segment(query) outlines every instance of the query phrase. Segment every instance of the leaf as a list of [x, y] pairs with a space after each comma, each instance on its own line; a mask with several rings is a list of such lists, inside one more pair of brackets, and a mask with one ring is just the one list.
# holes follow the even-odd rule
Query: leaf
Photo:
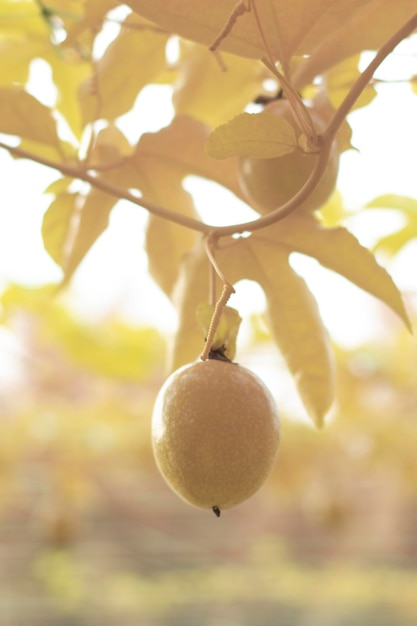
[[[155, 0], [151, 3], [144, 0], [128, 0], [127, 4], [137, 13], [154, 22], [169, 32], [176, 33], [184, 38], [201, 43], [206, 46], [210, 46], [215, 40], [225, 25], [236, 4], [236, 0], [211, 0], [209, 7], [201, 0], [190, 3], [185, 0], [176, 0], [168, 3], [163, 0]], [[246, 13], [239, 20], [230, 36], [223, 43], [220, 49], [247, 57], [261, 58], [263, 52], [258, 35], [255, 31], [252, 16]]]
[[32, 38], [45, 38], [49, 37], [50, 33], [49, 27], [41, 12], [39, 5], [34, 0], [18, 0], [20, 1], [0, 0], [0, 29], [5, 32], [8, 37], [18, 37], [24, 34]]
[[50, 109], [42, 104], [27, 92], [20, 88], [2, 88], [0, 91], [0, 131], [7, 134], [14, 135], [56, 148], [60, 145], [56, 130], [56, 125]]
[[100, 118], [113, 120], [131, 109], [139, 92], [144, 87], [154, 80], [165, 68], [166, 63], [165, 50], [168, 34], [157, 32], [147, 23], [133, 15], [128, 17], [125, 21], [119, 35], [108, 47], [96, 65], [96, 72], [93, 76], [83, 83], [81, 91], [81, 102], [84, 124]]
[[294, 214], [285, 220], [263, 230], [259, 234], [255, 233], [252, 237], [262, 239], [270, 245], [280, 247], [285, 246], [288, 251], [296, 251], [315, 258], [325, 267], [338, 273], [362, 289], [380, 300], [393, 310], [402, 320], [409, 330], [411, 329], [410, 322], [403, 303], [400, 292], [385, 269], [380, 266], [370, 251], [363, 247], [351, 233], [343, 227], [333, 228], [324, 228], [314, 217], [303, 214]]
[[66, 257], [68, 253], [65, 248], [70, 229], [71, 219], [74, 213], [75, 207], [76, 195], [69, 193], [60, 193], [51, 203], [44, 215], [42, 225], [42, 235], [45, 249], [51, 257], [60, 267], [64, 268], [66, 264]]
[[69, 11], [64, 12], [57, 12], [67, 32], [67, 36], [65, 42], [67, 46], [76, 49], [82, 48], [83, 52], [86, 57], [91, 54], [91, 47], [86, 43], [93, 44], [95, 36], [103, 21], [107, 13], [118, 6], [117, 0], [75, 0], [70, 3]]
[[260, 158], [269, 158], [278, 157], [293, 152], [297, 145], [297, 139], [293, 126], [281, 116], [271, 113], [264, 112], [257, 114], [243, 113], [235, 117], [227, 123], [217, 127], [211, 134], [206, 143], [206, 151], [209, 156], [219, 159], [223, 159], [235, 156], [249, 155]]
[[322, 322], [316, 302], [305, 282], [288, 264], [288, 251], [272, 249], [263, 240], [252, 237], [244, 241], [252, 262], [252, 278], [260, 284], [266, 295], [268, 316], [273, 336], [295, 380], [299, 394], [308, 413], [318, 428], [324, 425], [324, 417], [333, 403], [334, 389], [334, 369], [330, 341]]
[[378, 241], [375, 247], [376, 250], [383, 250], [386, 254], [394, 255], [398, 253], [409, 241], [417, 236], [417, 201], [416, 199], [394, 194], [388, 194], [377, 197], [366, 205], [364, 209], [388, 209], [400, 211], [404, 217], [406, 222], [404, 226], [397, 231], [382, 238]]
[[92, 189], [87, 196], [65, 193], [58, 195], [49, 207], [44, 216], [42, 227], [42, 234], [45, 248], [50, 255], [64, 271], [63, 285], [68, 282], [88, 251], [99, 236], [107, 228], [110, 212], [116, 202], [116, 199], [100, 191]]
[[68, 50], [64, 51], [59, 55], [54, 49], [50, 55], [43, 55], [50, 65], [52, 70], [52, 75], [53, 81], [58, 91], [57, 98], [56, 108], [64, 117], [76, 137], [80, 140], [84, 125], [82, 119], [82, 115], [79, 98], [79, 91], [83, 83], [88, 80], [92, 73], [92, 64], [86, 61], [80, 56]]
[[0, 69], [0, 87], [10, 87], [13, 85], [23, 85], [28, 79], [30, 62], [35, 58], [40, 55], [44, 48], [43, 44], [37, 40], [32, 40], [25, 37], [21, 37], [14, 39], [0, 39], [0, 56], [1, 60]]
[[352, 214], [345, 208], [341, 194], [336, 189], [326, 203], [320, 209], [317, 216], [321, 224], [326, 227], [334, 227], [339, 225], [343, 219], [348, 217]]
[[255, 61], [227, 54], [222, 54], [220, 59], [206, 48], [198, 44], [184, 43], [182, 47], [182, 54], [178, 62], [177, 77], [174, 87], [173, 102], [177, 114], [191, 116], [213, 127], [241, 112], [247, 104], [263, 91], [263, 82], [267, 73], [261, 64]]
[[402, 25], [415, 14], [415, 0], [398, 0], [395, 4], [390, 0], [347, 0], [343, 2], [330, 2], [326, 0], [299, 0], [293, 3], [286, 0], [254, 0], [249, 11], [236, 12], [236, 8], [248, 7], [248, 3], [239, 3], [234, 0], [211, 0], [209, 7], [206, 0], [195, 0], [192, 4], [187, 0], [129, 0], [128, 4], [138, 13], [162, 27], [183, 37], [210, 46], [215, 40], [219, 41], [219, 50], [247, 57], [258, 58], [269, 56], [273, 62], [279, 61], [283, 67], [289, 67], [290, 59], [296, 55], [305, 57], [294, 78], [298, 88], [313, 82], [314, 78], [341, 61], [365, 49], [372, 50], [377, 49]]
[[[395, 5], [389, 0], [353, 0], [349, 2], [332, 3], [329, 10], [324, 11], [323, 19], [318, 21], [306, 40], [306, 44], [314, 44], [314, 52], [307, 58], [294, 77], [294, 83], [299, 89], [303, 85], [311, 83], [315, 77], [322, 74], [332, 66], [364, 50], [377, 50], [403, 25], [415, 15], [415, 2], [411, 0], [401, 0]], [[324, 9], [325, 0], [319, 1]], [[317, 37], [322, 30], [321, 42]]]
[[209, 290], [209, 273], [210, 267], [204, 245], [200, 239], [184, 259], [181, 265], [179, 275], [173, 291], [172, 299], [178, 314], [178, 322], [176, 332], [171, 343], [168, 355], [168, 370], [172, 371], [185, 364], [195, 361], [204, 350], [204, 333], [197, 319], [198, 306], [208, 298]]
[[[196, 233], [161, 217], [150, 215], [147, 223], [145, 247], [148, 257], [148, 271], [167, 296], [171, 296], [173, 287], [177, 279], [180, 264], [184, 256], [193, 246], [197, 237]], [[194, 207], [191, 196], [179, 186], [174, 184], [171, 188], [169, 206], [173, 209], [178, 208], [178, 212], [189, 215], [194, 215]], [[166, 207], [167, 203], [160, 202]], [[165, 187], [167, 194], [169, 189]]]
[[370, 209], [375, 208], [379, 209], [383, 208], [392, 209], [398, 209], [410, 216], [417, 216], [417, 200], [406, 196], [402, 196], [395, 194], [386, 194], [377, 197], [365, 205], [365, 209]]
[[[348, 93], [350, 89], [360, 74], [358, 67], [360, 59], [360, 55], [355, 55], [334, 66], [327, 71], [324, 77], [326, 88], [326, 95], [334, 109], [338, 108]], [[362, 92], [356, 101], [352, 110], [366, 106], [376, 97], [376, 90], [372, 85], [368, 85]]]

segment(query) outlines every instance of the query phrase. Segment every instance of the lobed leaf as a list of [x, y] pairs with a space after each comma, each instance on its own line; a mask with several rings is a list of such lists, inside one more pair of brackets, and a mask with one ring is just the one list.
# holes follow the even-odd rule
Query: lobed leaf
[[360, 244], [353, 234], [343, 227], [331, 228], [325, 228], [312, 216], [295, 213], [289, 218], [254, 235], [255, 239], [259, 238], [278, 249], [284, 246], [290, 251], [297, 251], [317, 259], [323, 266], [338, 273], [362, 289], [380, 300], [393, 310], [402, 320], [409, 329], [411, 328], [409, 319], [400, 293], [387, 271], [379, 265], [371, 252]]
[[250, 278], [257, 281], [264, 290], [267, 301], [267, 312], [272, 335], [292, 374], [304, 406], [317, 427], [323, 426], [325, 416], [332, 404], [334, 393], [334, 368], [329, 337], [321, 320], [317, 304], [305, 282], [291, 267], [288, 262], [288, 251], [284, 249], [271, 248], [265, 240], [252, 237], [242, 241], [242, 252], [251, 271]]
[[330, 2], [326, 0], [299, 0], [293, 3], [286, 0], [254, 0], [250, 3], [238, 3], [234, 0], [196, 0], [191, 3], [187, 0], [155, 0], [151, 2], [144, 0], [127, 0], [133, 10], [162, 27], [183, 37], [209, 46], [216, 42], [219, 50], [242, 56], [261, 59], [267, 57], [274, 62], [279, 61], [282, 67], [288, 67], [293, 56], [304, 57], [304, 62], [300, 64], [293, 78], [298, 88], [312, 83], [314, 78], [341, 61], [364, 50], [378, 49], [396, 30], [415, 14], [415, 0], [398, 0], [394, 3], [390, 0], [346, 0], [342, 2]]
[[283, 117], [267, 112], [256, 114], [242, 113], [228, 122], [217, 127], [211, 134], [206, 143], [206, 152], [211, 158], [222, 159], [237, 156], [249, 155], [259, 158], [269, 158], [278, 157], [293, 152], [297, 145], [297, 139], [293, 126]]

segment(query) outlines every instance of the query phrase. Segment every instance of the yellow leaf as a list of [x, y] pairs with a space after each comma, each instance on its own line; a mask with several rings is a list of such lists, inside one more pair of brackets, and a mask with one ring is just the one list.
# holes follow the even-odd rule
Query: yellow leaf
[[154, 80], [165, 69], [166, 63], [165, 50], [168, 34], [157, 32], [147, 23], [135, 16], [129, 16], [125, 21], [119, 35], [109, 46], [96, 65], [96, 74], [83, 83], [80, 94], [84, 124], [100, 118], [113, 120], [131, 109], [140, 90]]
[[392, 209], [397, 209], [411, 217], [417, 215], [417, 200], [406, 196], [402, 196], [395, 194], [385, 194], [374, 199], [366, 204], [365, 208], [370, 209], [376, 208], [379, 209], [383, 208]]
[[78, 161], [77, 153], [73, 145], [63, 141], [59, 141], [55, 144], [42, 143], [28, 139], [23, 138], [19, 145], [20, 148], [32, 154], [36, 157], [37, 156], [59, 163], [61, 161], [65, 161], [68, 165], [72, 164], [77, 165]]
[[64, 117], [76, 137], [80, 139], [82, 134], [83, 124], [81, 111], [78, 93], [82, 84], [92, 75], [92, 64], [84, 60], [78, 55], [72, 54], [70, 50], [65, 50], [59, 53], [52, 49], [52, 54], [44, 55], [44, 57], [51, 66], [53, 81], [58, 91], [57, 98], [56, 108]]
[[[128, 0], [127, 4], [136, 12], [146, 18], [156, 23], [169, 32], [176, 33], [185, 38], [208, 46], [212, 44], [226, 24], [237, 3], [233, 0], [211, 0], [210, 6], [201, 0], [191, 3], [186, 0], [176, 0], [169, 2], [158, 0], [151, 2], [144, 0]], [[231, 33], [222, 43], [221, 50], [228, 51], [247, 57], [261, 58], [263, 51], [259, 36], [255, 28], [252, 15], [245, 12], [237, 21]]]
[[184, 259], [181, 265], [180, 272], [173, 294], [173, 301], [178, 313], [178, 322], [177, 329], [170, 346], [170, 351], [168, 355], [168, 370], [172, 371], [185, 364], [195, 361], [204, 350], [204, 336], [197, 318], [197, 310], [200, 303], [208, 299], [209, 295], [209, 273], [210, 267], [203, 242], [200, 240], [193, 249]]
[[384, 209], [400, 211], [406, 221], [405, 225], [396, 232], [382, 238], [376, 243], [375, 250], [381, 250], [390, 255], [395, 255], [412, 239], [417, 238], [417, 200], [413, 198], [391, 194], [388, 194], [377, 197], [366, 205], [365, 209]]
[[273, 337], [281, 352], [296, 383], [299, 394], [308, 413], [318, 427], [323, 426], [325, 416], [332, 404], [334, 393], [334, 373], [332, 353], [329, 338], [321, 320], [317, 305], [304, 280], [293, 271], [288, 262], [288, 250], [272, 248], [261, 238], [252, 237], [242, 242], [247, 252], [247, 260], [252, 268], [252, 279], [256, 280], [264, 290], [267, 300], [267, 311]]
[[23, 33], [32, 37], [49, 37], [50, 33], [49, 27], [47, 22], [42, 14], [40, 5], [34, 0], [21, 0], [17, 1], [9, 0], [0, 0], [0, 29], [10, 36], [20, 35]]
[[326, 70], [340, 62], [364, 50], [377, 50], [403, 25], [416, 14], [415, 0], [400, 0], [394, 4], [391, 0], [370, 0], [366, 2], [362, 0], [353, 0], [349, 2], [332, 3], [331, 10], [328, 9], [326, 0], [320, 0], [314, 4], [322, 13], [309, 32], [305, 29], [303, 43], [304, 51], [310, 50], [310, 55], [301, 66], [298, 73], [293, 77], [295, 85], [299, 88], [303, 85], [311, 83], [316, 76], [323, 74]]
[[[195, 243], [197, 235], [191, 230], [167, 220], [150, 214], [148, 221], [146, 231], [145, 249], [148, 256], [148, 271], [167, 296], [171, 296], [173, 287], [177, 279], [180, 264], [185, 255]], [[177, 208], [182, 214], [194, 215], [194, 207], [190, 195], [179, 186], [174, 184], [171, 189], [169, 206], [173, 209]], [[147, 194], [148, 199], [153, 199], [152, 194]]]
[[[68, 193], [60, 193], [51, 203], [44, 215], [42, 225], [42, 235], [45, 249], [51, 257], [60, 267], [64, 267], [66, 262], [66, 255], [65, 246], [75, 205], [76, 195]], [[53, 185], [57, 186], [57, 180]]]
[[[326, 95], [334, 109], [338, 108], [346, 96], [355, 81], [356, 81], [360, 74], [358, 67], [360, 59], [360, 55], [355, 55], [344, 60], [327, 71], [324, 77], [326, 88]], [[353, 108], [355, 109], [366, 106], [373, 100], [376, 95], [376, 90], [372, 85], [368, 85], [361, 94], [355, 103]]]
[[182, 46], [182, 53], [178, 65], [178, 73], [174, 88], [173, 101], [177, 114], [188, 115], [202, 121], [212, 127], [241, 112], [249, 102], [262, 92], [266, 73], [262, 65], [255, 61], [227, 54], [222, 54], [220, 59], [202, 45], [188, 43]]
[[64, 282], [67, 283], [78, 266], [97, 239], [104, 231], [108, 225], [110, 212], [118, 199], [92, 188], [81, 207], [78, 224], [76, 224], [74, 235], [70, 234], [70, 243], [69, 252], [64, 270]]
[[206, 0], [195, 0], [191, 3], [187, 0], [128, 0], [128, 4], [138, 13], [162, 27], [183, 37], [209, 46], [217, 40], [220, 50], [247, 57], [258, 58], [270, 57], [273, 62], [279, 61], [283, 67], [288, 67], [291, 57], [304, 55], [305, 59], [295, 77], [297, 87], [310, 84], [315, 76], [319, 75], [333, 65], [365, 49], [377, 49], [403, 24], [415, 14], [415, 0], [399, 0], [394, 3], [390, 0], [351, 0], [347, 2], [330, 2], [326, 0], [299, 0], [293, 3], [286, 0], [253, 0], [249, 11], [249, 4], [232, 0], [211, 0], [208, 6]]
[[92, 148], [88, 160], [89, 166], [93, 169], [110, 171], [120, 164], [126, 157], [131, 157], [133, 153], [133, 148], [126, 137], [118, 127], [111, 123], [98, 133], [93, 142]]
[[222, 159], [231, 157], [248, 155], [260, 158], [275, 158], [293, 152], [297, 145], [297, 139], [293, 126], [281, 116], [271, 113], [264, 112], [257, 114], [243, 113], [235, 117], [227, 123], [217, 127], [208, 138], [206, 145], [207, 154], [213, 158]]
[[26, 37], [21, 37], [17, 38], [0, 38], [0, 56], [1, 60], [0, 67], [0, 87], [9, 87], [13, 85], [23, 85], [28, 79], [30, 62], [35, 58], [41, 55], [45, 48], [44, 43], [36, 39], [30, 39]]
[[67, 32], [67, 36], [65, 42], [66, 45], [75, 49], [80, 48], [80, 44], [82, 43], [83, 52], [90, 53], [91, 49], [85, 50], [85, 45], [87, 38], [92, 45], [98, 27], [100, 27], [107, 13], [118, 6], [117, 0], [70, 0], [63, 6], [56, 7], [55, 9]]
[[2, 88], [0, 91], [0, 132], [35, 141], [55, 148], [59, 146], [59, 140], [56, 131], [56, 125], [50, 109], [42, 104], [32, 96], [22, 89], [18, 88]]
[[58, 179], [53, 182], [45, 189], [44, 194], [48, 194], [59, 195], [67, 192], [69, 185], [73, 182], [73, 178], [63, 177]]
[[63, 284], [68, 282], [84, 257], [101, 233], [107, 228], [110, 212], [116, 202], [115, 198], [93, 188], [87, 196], [65, 193], [58, 195], [49, 207], [44, 216], [42, 227], [42, 232], [45, 248], [58, 265], [63, 269], [64, 275]]
[[315, 258], [325, 267], [338, 273], [365, 291], [382, 301], [398, 315], [409, 329], [412, 328], [399, 291], [387, 271], [378, 264], [375, 258], [369, 250], [363, 247], [351, 233], [343, 227], [333, 228], [324, 228], [313, 216], [295, 213], [281, 222], [262, 230], [260, 234], [254, 233], [253, 238], [259, 238], [278, 249], [284, 246], [290, 251], [296, 251]]

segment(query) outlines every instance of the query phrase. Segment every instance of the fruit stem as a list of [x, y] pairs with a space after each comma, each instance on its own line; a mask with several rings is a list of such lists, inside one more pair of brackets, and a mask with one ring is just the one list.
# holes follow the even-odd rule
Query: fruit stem
[[225, 283], [223, 286], [222, 292], [217, 302], [211, 319], [204, 349], [200, 356], [200, 360], [204, 361], [208, 359], [216, 332], [225, 306], [230, 297], [235, 291], [234, 287], [229, 283]]

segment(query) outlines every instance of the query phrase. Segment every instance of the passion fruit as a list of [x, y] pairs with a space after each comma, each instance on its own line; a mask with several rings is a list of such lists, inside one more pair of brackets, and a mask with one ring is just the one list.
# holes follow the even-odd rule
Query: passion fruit
[[222, 360], [210, 359], [185, 365], [176, 371], [168, 378], [158, 394], [152, 418], [152, 440], [155, 459], [160, 472], [170, 487], [184, 500], [194, 506], [212, 510], [219, 517], [221, 510], [235, 506], [253, 495], [260, 487], [271, 472], [276, 457], [280, 436], [280, 424], [277, 408], [270, 392], [261, 379], [249, 370], [237, 364]]
[[[267, 159], [248, 156], [241, 157], [239, 168], [239, 178], [240, 186], [254, 208], [261, 214], [269, 213], [289, 201], [304, 185], [315, 167], [317, 155], [313, 153], [305, 153], [299, 148], [286, 155]], [[328, 165], [319, 183], [298, 208], [313, 212], [323, 206], [335, 187], [339, 168], [339, 151], [336, 140], [332, 146]], [[296, 127], [288, 100], [280, 100], [268, 105], [264, 110], [283, 117], [294, 126], [297, 137], [301, 136], [301, 130]], [[318, 106], [309, 108], [310, 116], [318, 132], [323, 131], [327, 122], [328, 112], [323, 110]]]

